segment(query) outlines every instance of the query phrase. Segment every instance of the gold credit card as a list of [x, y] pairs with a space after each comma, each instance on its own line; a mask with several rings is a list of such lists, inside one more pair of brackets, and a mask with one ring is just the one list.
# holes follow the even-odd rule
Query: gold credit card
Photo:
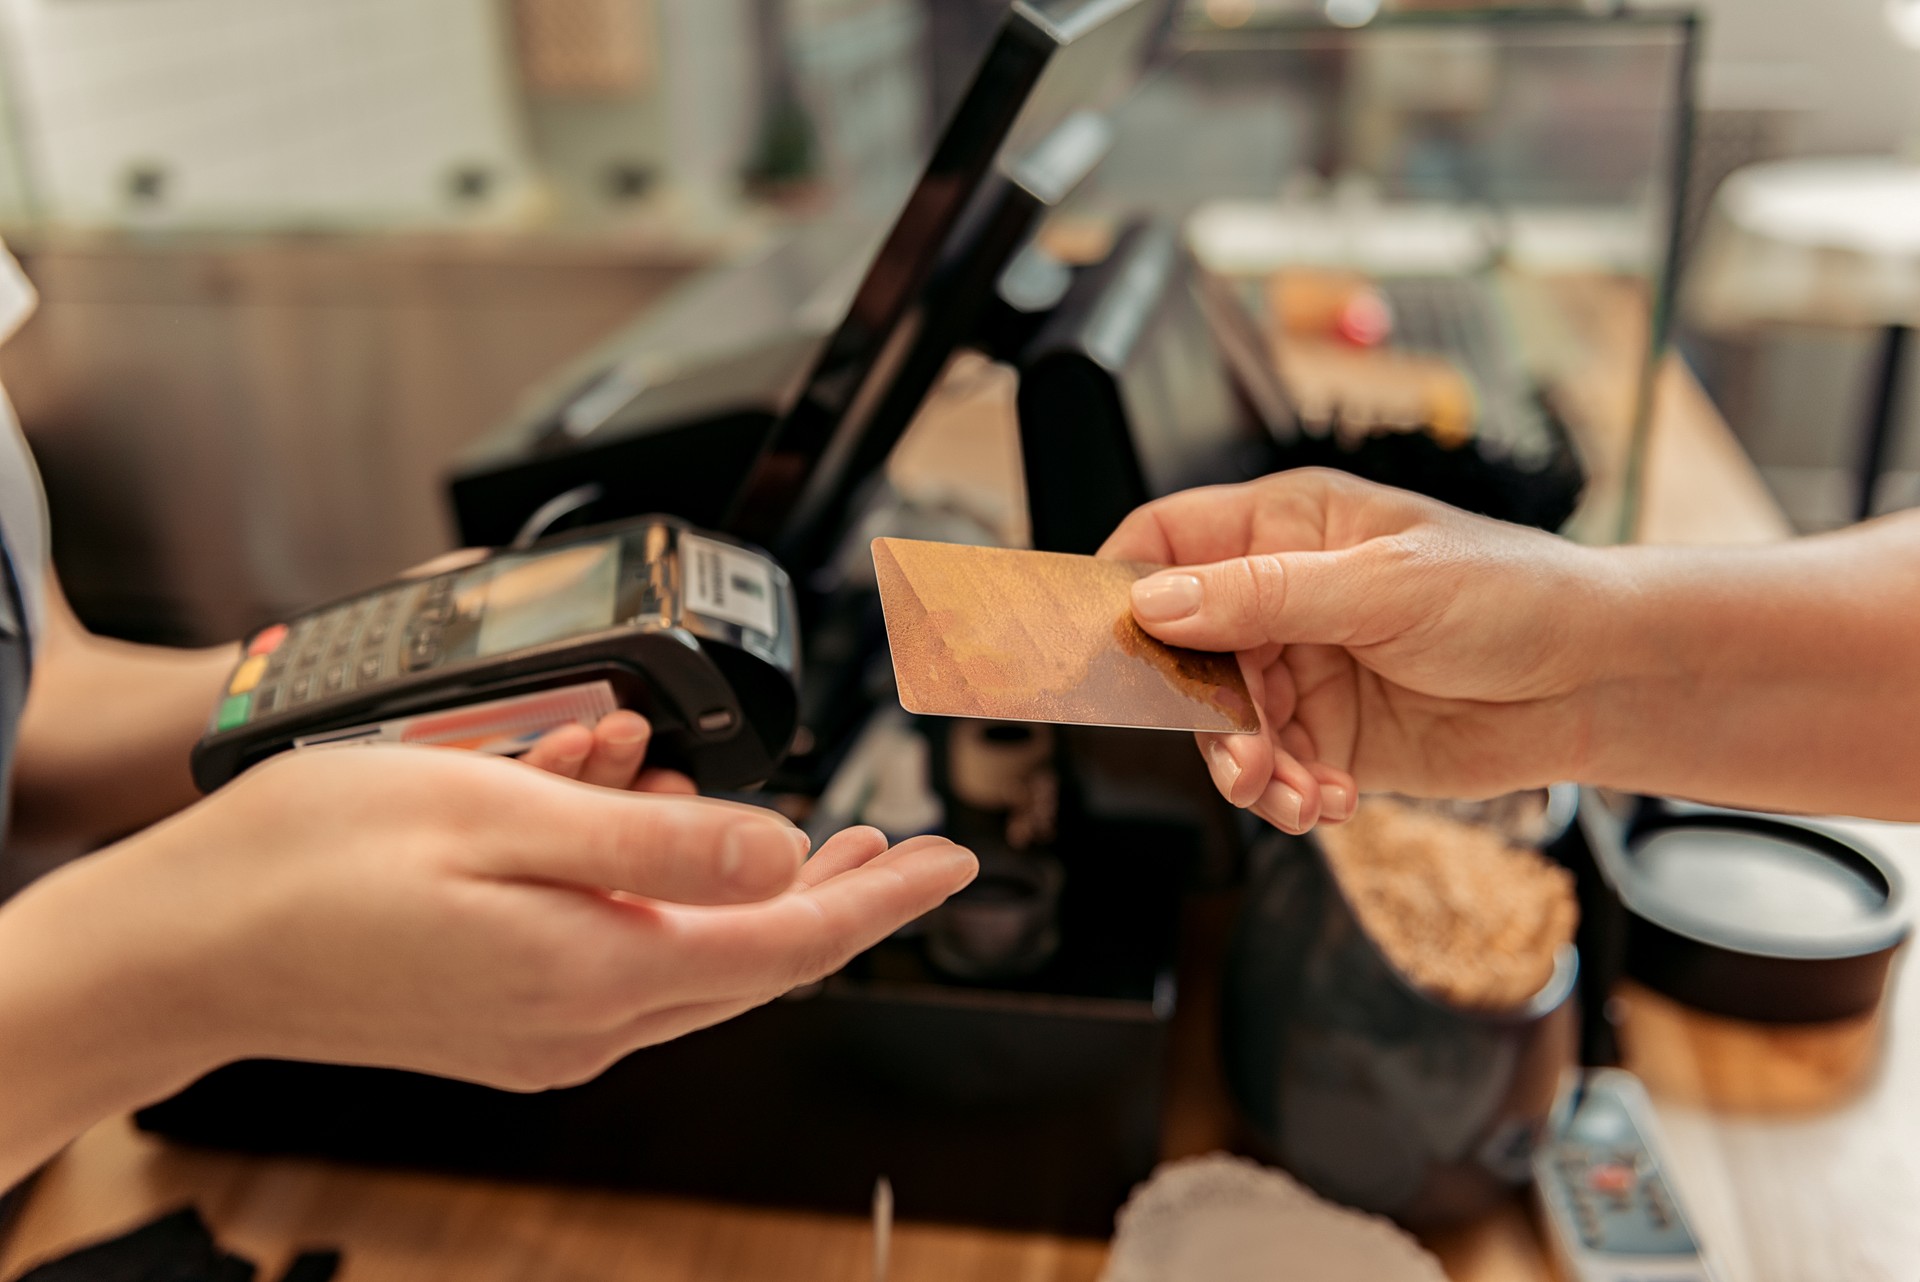
[[881, 538], [871, 545], [901, 703], [909, 712], [960, 717], [1247, 733], [1258, 730], [1258, 720], [1235, 657], [1168, 646], [1142, 631], [1130, 613], [1130, 584], [1162, 567], [1072, 555]]

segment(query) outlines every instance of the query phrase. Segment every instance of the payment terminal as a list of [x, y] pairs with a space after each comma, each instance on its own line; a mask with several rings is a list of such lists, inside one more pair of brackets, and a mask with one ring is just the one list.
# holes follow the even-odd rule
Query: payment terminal
[[730, 790], [763, 783], [786, 753], [797, 726], [797, 622], [791, 582], [780, 566], [759, 550], [662, 515], [570, 532], [445, 574], [398, 581], [263, 628], [252, 635], [191, 761], [197, 785], [210, 791], [253, 764], [289, 748], [394, 741], [460, 747], [507, 755], [518, 754], [551, 728], [577, 721], [588, 725], [619, 707], [639, 711], [655, 728], [648, 763], [685, 770], [703, 790]]

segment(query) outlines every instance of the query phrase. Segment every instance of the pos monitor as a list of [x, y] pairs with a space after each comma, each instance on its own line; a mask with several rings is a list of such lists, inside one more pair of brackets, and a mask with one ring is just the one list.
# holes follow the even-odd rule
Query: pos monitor
[[[859, 647], [866, 626], [860, 601], [832, 600], [813, 590], [854, 521], [861, 500], [957, 349], [971, 346], [1017, 364], [1045, 316], [1072, 293], [1073, 273], [1026, 248], [1036, 225], [1103, 160], [1112, 136], [1105, 110], [1132, 88], [1168, 15], [1167, 0], [1021, 0], [1010, 8], [878, 250], [823, 273], [824, 254], [785, 253], [723, 273], [717, 301], [791, 295], [759, 286], [761, 275], [799, 276], [814, 321], [804, 334], [751, 331], [766, 309], [740, 318], [750, 332], [730, 348], [728, 318], [719, 307], [671, 303], [672, 320], [632, 332], [629, 350], [605, 352], [566, 380], [574, 390], [479, 443], [456, 469], [451, 490], [463, 539], [488, 546], [573, 526], [660, 512], [727, 533], [770, 551], [795, 584], [804, 652], [819, 657]], [[818, 782], [867, 706], [855, 693], [858, 664], [808, 662], [802, 680], [803, 745], [782, 771], [788, 783]]]
[[1105, 155], [1110, 129], [1098, 111], [1131, 87], [1167, 7], [1158, 0], [1020, 0], [1011, 7], [974, 80], [950, 119], [917, 185], [870, 266], [838, 330], [827, 340], [790, 409], [771, 434], [725, 522], [731, 533], [768, 548], [800, 578], [828, 552], [860, 487], [882, 464], [957, 346], [992, 341], [983, 332], [1000, 280], [1044, 210], [1060, 202]]
[[957, 346], [981, 342], [1000, 278], [1045, 210], [1060, 202], [1105, 155], [1110, 131], [1102, 110], [1137, 80], [1148, 46], [1169, 23], [1168, 0], [1020, 0], [1012, 5], [894, 222], [861, 273], [855, 240], [823, 226], [761, 260], [727, 269], [668, 305], [670, 334], [644, 323], [565, 374], [561, 389], [476, 442], [453, 466], [449, 493], [464, 543], [499, 545], [546, 519], [551, 504], [571, 504], [563, 519], [582, 524], [658, 511], [731, 532], [774, 552], [803, 584], [864, 480], [877, 470]]

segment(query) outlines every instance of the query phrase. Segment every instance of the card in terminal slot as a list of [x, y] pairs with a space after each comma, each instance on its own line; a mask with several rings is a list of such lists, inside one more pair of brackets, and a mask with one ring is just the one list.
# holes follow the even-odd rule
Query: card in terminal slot
[[531, 747], [545, 733], [574, 722], [590, 727], [619, 707], [609, 682], [600, 681], [558, 688], [301, 737], [293, 742], [295, 748], [383, 743], [401, 743], [460, 748], [497, 755], [514, 755]]
[[1167, 646], [1142, 631], [1131, 615], [1130, 584], [1161, 567], [1072, 555], [880, 538], [872, 548], [901, 704], [910, 712], [949, 716], [1233, 733], [1255, 733], [1260, 725], [1236, 657]]

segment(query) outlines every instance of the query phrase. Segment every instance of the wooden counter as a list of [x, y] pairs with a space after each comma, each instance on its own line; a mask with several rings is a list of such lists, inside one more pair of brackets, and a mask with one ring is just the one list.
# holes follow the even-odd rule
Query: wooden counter
[[[200, 1206], [225, 1244], [275, 1268], [303, 1243], [343, 1246], [349, 1282], [519, 1282], [526, 1279], [841, 1282], [868, 1277], [869, 1231], [859, 1220], [753, 1209], [630, 1193], [588, 1192], [183, 1150], [136, 1133], [121, 1119], [86, 1134], [44, 1176], [0, 1258], [0, 1275], [185, 1202]], [[1769, 1031], [1693, 1015], [1646, 992], [1628, 992], [1626, 1035], [1632, 1065], [1650, 1082], [1671, 1135], [1681, 1187], [1724, 1265], [1726, 1282], [1920, 1279], [1920, 988], [1897, 982], [1883, 1023]], [[1643, 538], [1674, 542], [1766, 540], [1787, 529], [1747, 460], [1689, 374], [1674, 362], [1659, 377]], [[1098, 1243], [906, 1223], [896, 1233], [895, 1282], [1066, 1282], [1097, 1278], [1105, 1254]], [[1166, 1130], [1169, 1155], [1208, 1151], [1230, 1133], [1212, 1050], [1210, 985], [1199, 977], [1185, 984]], [[1458, 1282], [1537, 1282], [1550, 1276], [1528, 1215], [1518, 1200], [1481, 1222], [1429, 1239]], [[1186, 971], [1202, 978], [1214, 963], [1223, 903], [1198, 902]], [[1920, 840], [1907, 830], [1875, 830], [1920, 876]], [[980, 405], [1005, 407], [1004, 389], [979, 384]]]

